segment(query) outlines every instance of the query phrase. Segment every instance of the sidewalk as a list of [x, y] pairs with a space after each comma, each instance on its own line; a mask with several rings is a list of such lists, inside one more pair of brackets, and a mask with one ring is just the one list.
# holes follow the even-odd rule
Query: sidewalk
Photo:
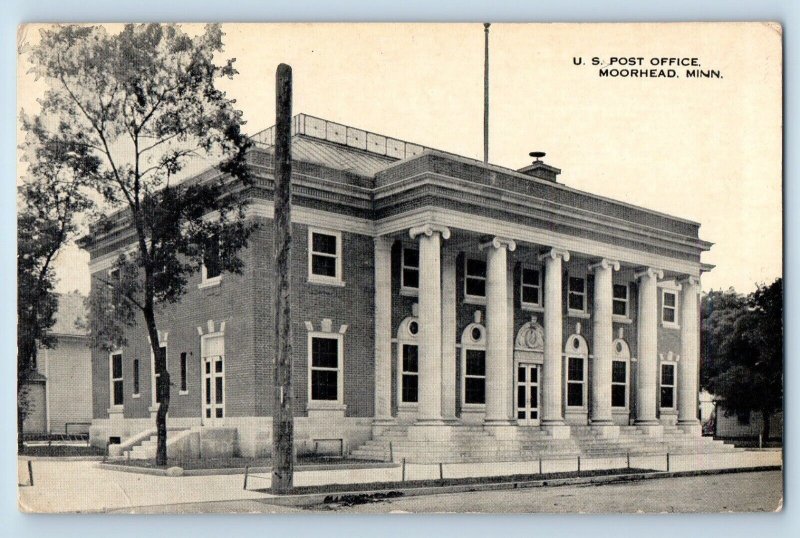
[[[224, 501], [266, 499], [270, 494], [250, 490], [264, 490], [270, 486], [268, 472], [255, 473], [248, 478], [248, 491], [243, 490], [244, 474], [172, 477], [141, 474], [102, 469], [94, 461], [58, 461], [34, 460], [33, 464], [34, 486], [19, 487], [20, 508], [25, 511], [76, 512], [122, 510], [143, 506]], [[749, 451], [726, 454], [711, 454], [670, 456], [670, 472], [768, 466], [782, 464], [782, 452], [777, 451]], [[403, 480], [401, 467], [300, 471], [295, 473], [295, 486], [338, 484], [362, 484]], [[454, 478], [537, 473], [539, 462], [509, 462], [486, 464], [446, 464], [441, 468], [445, 478]], [[439, 479], [439, 465], [406, 464], [405, 480]], [[632, 467], [666, 471], [666, 455], [630, 458]], [[619, 468], [626, 466], [625, 458], [581, 460], [581, 470]], [[542, 462], [544, 472], [569, 471], [577, 470], [577, 459]], [[27, 481], [27, 461], [20, 458], [19, 480], [21, 484]]]

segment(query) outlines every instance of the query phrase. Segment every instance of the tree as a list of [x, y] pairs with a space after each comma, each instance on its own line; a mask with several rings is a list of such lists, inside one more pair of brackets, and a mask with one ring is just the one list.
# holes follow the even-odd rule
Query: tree
[[[159, 406], [156, 416], [158, 465], [166, 465], [166, 418], [170, 401], [170, 383], [165, 357], [160, 351], [157, 315], [163, 305], [177, 302], [185, 292], [188, 278], [213, 257], [219, 271], [240, 272], [242, 263], [237, 253], [246, 245], [252, 227], [245, 220], [246, 197], [241, 193], [250, 180], [244, 156], [251, 143], [241, 132], [242, 114], [215, 84], [220, 77], [232, 78], [236, 73], [233, 59], [217, 64], [213, 56], [223, 51], [222, 32], [218, 25], [207, 25], [201, 34], [191, 37], [177, 25], [128, 24], [118, 33], [110, 33], [102, 26], [68, 25], [42, 31], [40, 42], [29, 50], [34, 73], [50, 84], [41, 102], [43, 114], [55, 116], [81, 137], [93, 157], [99, 158], [99, 166], [85, 178], [111, 212], [94, 224], [83, 243], [85, 247], [109, 231], [131, 234], [132, 248], [116, 260], [116, 278], [95, 275], [88, 304], [93, 344], [107, 349], [124, 345], [126, 330], [143, 318], [155, 360]], [[181, 182], [179, 174], [189, 172], [189, 165], [212, 161], [218, 163], [215, 170]]]
[[29, 119], [23, 115], [21, 119], [26, 135], [22, 148], [28, 165], [25, 179], [18, 189], [18, 245], [17, 272], [18, 288], [17, 311], [18, 320], [17, 331], [18, 363], [17, 367], [18, 425], [18, 451], [23, 449], [24, 422], [30, 407], [27, 391], [29, 378], [36, 368], [38, 347], [53, 348], [57, 342], [48, 332], [55, 322], [57, 299], [54, 289], [55, 277], [52, 263], [64, 245], [76, 237], [79, 215], [93, 205], [86, 192], [84, 178], [97, 170], [98, 160], [90, 155], [87, 146], [64, 124], [57, 125], [53, 132], [48, 132], [40, 119]]
[[702, 350], [701, 386], [724, 400], [726, 413], [739, 413], [760, 412], [763, 419], [763, 438], [768, 440], [770, 417], [783, 406], [783, 296], [782, 279], [779, 278], [769, 285], [760, 284], [754, 292], [744, 297], [731, 290], [726, 292], [712, 291], [703, 298], [701, 308], [702, 326], [701, 330]]

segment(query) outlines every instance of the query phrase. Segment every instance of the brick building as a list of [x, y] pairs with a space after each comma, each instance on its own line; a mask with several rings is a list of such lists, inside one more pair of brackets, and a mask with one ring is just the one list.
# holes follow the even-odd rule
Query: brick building
[[[441, 454], [468, 446], [521, 448], [520, 438], [543, 447], [583, 451], [591, 439], [607, 439], [611, 446], [627, 436], [688, 446], [701, 437], [698, 415], [699, 276], [709, 268], [700, 257], [712, 244], [698, 238], [699, 224], [573, 189], [556, 181], [560, 170], [539, 160], [519, 170], [507, 169], [301, 114], [293, 118], [293, 185], [292, 316], [297, 453], [338, 450], [359, 457], [378, 457], [392, 438], [397, 449], [439, 445]], [[168, 422], [171, 447], [187, 436], [226, 430], [231, 440], [228, 450], [251, 456], [267, 454], [271, 448], [272, 306], [273, 129], [258, 133], [248, 160], [256, 176], [248, 215], [260, 224], [243, 255], [243, 274], [219, 274], [211, 267], [196, 276], [182, 302], [163, 311], [159, 324], [173, 386]], [[122, 442], [121, 450], [133, 450], [153, 433], [155, 410], [153, 359], [143, 325], [131, 330], [128, 347], [112, 353], [93, 351], [93, 442]], [[88, 243], [92, 275], [110, 270], [119, 251], [132, 245], [132, 231], [123, 226]], [[194, 181], [219, 173], [211, 168]]]

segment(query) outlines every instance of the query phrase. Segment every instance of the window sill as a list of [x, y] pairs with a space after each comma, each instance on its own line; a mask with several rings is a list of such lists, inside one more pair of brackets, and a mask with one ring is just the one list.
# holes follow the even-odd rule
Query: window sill
[[660, 415], [670, 416], [673, 415], [677, 415], [677, 410], [674, 408], [659, 408]]
[[313, 275], [309, 275], [307, 282], [310, 284], [319, 285], [324, 285], [338, 287], [345, 287], [345, 282], [340, 279]]
[[220, 276], [209, 279], [207, 279], [198, 284], [198, 289], [203, 289], [215, 287], [220, 286], [221, 282], [221, 276]]
[[521, 310], [526, 311], [532, 312], [543, 313], [544, 311], [544, 307], [539, 305], [522, 303], [521, 306]]
[[461, 406], [463, 411], [470, 412], [483, 412], [486, 408], [486, 404], [470, 403], [466, 403], [462, 402]]
[[401, 296], [412, 297], [418, 297], [419, 293], [419, 292], [418, 288], [413, 288], [401, 287], [399, 293]]
[[591, 316], [591, 314], [587, 312], [577, 311], [573, 310], [569, 310], [567, 314], [568, 317], [584, 319], [589, 319]]
[[139, 399], [140, 397], [140, 393], [135, 393], [137, 394], [132, 394], [132, 398], [135, 399]]
[[122, 414], [124, 410], [124, 406], [122, 405], [116, 405], [108, 408], [107, 411], [108, 414]]
[[612, 407], [612, 414], [622, 415], [625, 414], [630, 414], [630, 409], [627, 407], [624, 408], [620, 407]]
[[182, 395], [186, 395], [188, 394], [188, 390], [182, 390], [177, 394]]
[[485, 306], [486, 304], [486, 297], [466, 295], [464, 297], [463, 303], [466, 304], [480, 305]]
[[398, 410], [402, 411], [413, 410], [417, 410], [418, 408], [418, 402], [400, 402], [402, 403], [398, 403]]
[[308, 411], [345, 411], [347, 406], [341, 403], [332, 401], [329, 402], [325, 401], [312, 401], [307, 404], [306, 409]]
[[154, 405], [150, 405], [152, 406], [148, 407], [148, 411], [151, 413], [154, 413], [158, 411], [160, 404], [156, 404]]
[[673, 323], [662, 322], [661, 324], [663, 328], [668, 329], [678, 330], [680, 329], [680, 325]]
[[626, 316], [613, 315], [612, 318], [612, 322], [616, 323], [627, 324], [632, 324], [633, 320], [630, 318]]

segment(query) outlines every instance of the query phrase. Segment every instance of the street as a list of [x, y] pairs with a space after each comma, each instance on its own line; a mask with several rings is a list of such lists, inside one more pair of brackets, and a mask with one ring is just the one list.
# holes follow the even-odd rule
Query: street
[[[782, 472], [770, 471], [649, 480], [632, 483], [624, 483], [596, 486], [568, 486], [410, 497], [350, 506], [317, 506], [312, 509], [340, 513], [426, 513], [449, 512], [526, 513], [550, 512], [561, 513], [593, 513], [638, 512], [645, 513], [775, 511], [782, 505]], [[255, 500], [247, 500], [146, 507], [123, 511], [139, 513], [199, 513], [203, 512], [276, 513], [307, 513], [309, 509], [271, 505]]]

